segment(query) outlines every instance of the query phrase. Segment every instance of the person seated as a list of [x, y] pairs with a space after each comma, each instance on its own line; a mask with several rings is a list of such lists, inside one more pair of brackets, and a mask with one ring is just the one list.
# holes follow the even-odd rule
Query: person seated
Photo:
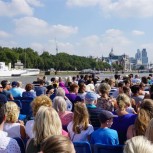
[[46, 93], [46, 89], [47, 91], [46, 87], [44, 87], [45, 82], [42, 80], [39, 81], [39, 86], [35, 86], [34, 91], [35, 89], [36, 95], [37, 96], [39, 96], [43, 94], [44, 96]]
[[91, 135], [90, 143], [92, 144], [101, 143], [99, 144], [112, 145], [118, 145], [119, 143], [118, 134], [116, 130], [110, 129], [110, 128], [113, 123], [113, 118], [116, 117], [117, 117], [117, 115], [113, 115], [110, 111], [104, 110], [102, 110], [98, 117], [99, 117], [99, 120], [101, 124], [101, 126], [98, 130], [94, 131]]
[[22, 93], [23, 100], [25, 98], [35, 98], [36, 96], [36, 94], [33, 89], [33, 85], [29, 83], [27, 85], [26, 83], [25, 89], [26, 91]]
[[34, 125], [33, 130], [34, 134], [34, 138], [29, 140], [27, 144], [27, 146], [26, 153], [38, 153], [40, 150], [40, 146], [41, 144], [47, 137], [55, 135], [61, 135], [68, 136], [67, 132], [63, 131], [62, 129], [62, 125], [59, 117], [57, 113], [54, 108], [51, 107], [41, 106], [38, 111], [35, 117]]
[[81, 102], [79, 102], [75, 104], [74, 110], [74, 114], [73, 121], [71, 121], [68, 125], [67, 130], [68, 128], [68, 131], [71, 141], [75, 142], [80, 141], [89, 141], [91, 133], [94, 131], [93, 127], [90, 123], [89, 125], [89, 115], [85, 104]]
[[64, 136], [58, 135], [53, 135], [55, 136], [48, 137], [41, 145], [41, 152], [39, 153], [76, 153], [76, 151], [75, 151], [73, 143], [70, 140], [70, 139]]
[[68, 127], [66, 126], [72, 121], [73, 117], [73, 112], [69, 111], [67, 111], [67, 104], [65, 100], [62, 96], [56, 96], [54, 99], [53, 105], [55, 110], [57, 111], [62, 123], [63, 128], [64, 127]]
[[17, 81], [13, 81], [12, 84], [12, 88], [9, 90], [13, 97], [16, 98], [21, 98], [22, 96], [22, 91], [16, 86], [18, 86], [18, 82]]
[[0, 104], [0, 153], [21, 153], [19, 146], [15, 139], [11, 138], [6, 135], [8, 135], [7, 132], [5, 132], [3, 131], [4, 123], [6, 119], [5, 112], [5, 106], [4, 104]]
[[124, 148], [124, 151], [122, 152], [127, 153], [153, 153], [153, 144], [143, 136], [136, 136], [126, 141]]
[[8, 136], [13, 138], [16, 137], [22, 138], [24, 140], [26, 137], [25, 129], [24, 124], [23, 122], [18, 120], [19, 114], [20, 113], [19, 108], [15, 102], [7, 102], [6, 105], [6, 121], [4, 125], [4, 131], [8, 133]]
[[3, 94], [3, 88], [1, 84], [0, 85], [0, 104], [5, 104], [7, 101], [7, 99], [6, 95]]

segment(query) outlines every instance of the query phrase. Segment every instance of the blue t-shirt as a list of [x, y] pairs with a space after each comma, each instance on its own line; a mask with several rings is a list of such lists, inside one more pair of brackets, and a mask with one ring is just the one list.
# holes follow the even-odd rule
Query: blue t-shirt
[[39, 87], [36, 86], [35, 88], [36, 96], [39, 96], [43, 94], [44, 96], [46, 93], [46, 87], [38, 86]]
[[22, 97], [22, 92], [19, 88], [15, 87], [14, 87], [9, 90], [13, 97], [18, 98], [18, 97]]
[[98, 130], [94, 131], [91, 135], [90, 143], [92, 144], [101, 143], [99, 144], [112, 145], [118, 145], [119, 143], [117, 131], [109, 128], [99, 128]]

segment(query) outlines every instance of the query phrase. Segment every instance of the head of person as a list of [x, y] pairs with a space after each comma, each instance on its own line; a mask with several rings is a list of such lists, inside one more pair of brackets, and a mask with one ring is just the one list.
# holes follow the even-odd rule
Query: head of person
[[0, 94], [3, 90], [3, 88], [1, 84], [0, 85]]
[[54, 99], [54, 104], [53, 102], [54, 109], [58, 112], [65, 112], [67, 109], [67, 104], [65, 100], [62, 96], [56, 96]]
[[87, 92], [85, 96], [85, 103], [88, 104], [96, 104], [97, 102], [97, 96], [95, 92]]
[[73, 129], [74, 133], [78, 133], [77, 134], [81, 133], [81, 129], [86, 130], [88, 128], [89, 120], [89, 116], [88, 111], [85, 104], [81, 102], [77, 102], [74, 107], [74, 111], [73, 124], [74, 122], [73, 127]]
[[14, 123], [18, 121], [19, 114], [20, 112], [19, 108], [15, 102], [8, 102], [4, 105], [6, 105], [6, 122], [10, 123]]
[[131, 88], [132, 93], [135, 95], [135, 94], [139, 94], [140, 89], [139, 85], [133, 85]]
[[41, 106], [38, 111], [35, 117], [35, 120], [33, 130], [35, 135], [34, 137], [34, 141], [36, 145], [42, 144], [41, 143], [42, 141], [49, 136], [56, 135], [61, 135], [62, 133], [62, 126], [61, 121], [58, 114], [57, 113], [54, 108], [51, 107]]
[[8, 90], [11, 88], [11, 83], [7, 80], [3, 80], [2, 82], [1, 80], [1, 84], [4, 90], [4, 87], [7, 91]]
[[79, 87], [76, 83], [72, 83], [70, 86], [70, 92], [76, 93], [77, 95]]
[[124, 82], [126, 87], [130, 87], [131, 83], [132, 82], [128, 79], [125, 79]]
[[115, 79], [109, 79], [108, 82], [108, 84], [112, 87], [116, 86], [115, 85]]
[[55, 135], [50, 137], [49, 137], [43, 141], [43, 143], [41, 145], [41, 152], [39, 153], [75, 153], [75, 150], [73, 144], [70, 139], [64, 136], [59, 135]]
[[123, 86], [126, 84], [123, 82], [119, 82], [118, 85], [119, 93], [123, 93]]
[[106, 94], [109, 95], [109, 93], [111, 89], [110, 85], [106, 83], [101, 83], [99, 86], [99, 94], [102, 96]]
[[113, 123], [113, 118], [118, 116], [116, 115], [115, 115], [111, 112], [106, 110], [102, 110], [98, 117], [100, 122], [102, 126], [107, 127], [111, 127], [111, 126]]
[[84, 82], [82, 82], [79, 84], [79, 88], [78, 93], [84, 93], [86, 90], [86, 86]]
[[145, 84], [149, 83], [148, 82], [148, 80], [146, 76], [144, 76], [141, 78], [141, 82]]
[[1, 126], [3, 122], [4, 124], [5, 118], [5, 105], [0, 103], [0, 124]]
[[148, 127], [147, 127], [145, 135], [147, 139], [151, 141], [153, 144], [153, 118], [152, 118], [149, 123]]
[[150, 121], [153, 117], [153, 100], [149, 99], [144, 99], [144, 101], [142, 102], [138, 111], [137, 117], [135, 121], [135, 125], [134, 123], [135, 127], [136, 135], [144, 135], [148, 126], [148, 125]]
[[143, 136], [136, 136], [126, 141], [124, 148], [124, 151], [122, 152], [127, 153], [152, 153], [153, 151], [153, 144]]
[[65, 90], [63, 88], [59, 87], [56, 91], [56, 96], [62, 96], [64, 99], [65, 95]]
[[123, 87], [123, 91], [126, 95], [130, 96], [130, 88], [126, 86]]
[[27, 83], [29, 84], [26, 84], [25, 89], [27, 92], [32, 90], [33, 89], [33, 85], [31, 83]]
[[141, 82], [139, 86], [141, 90], [144, 90], [146, 86], [145, 83]]
[[12, 86], [13, 88], [18, 86], [18, 82], [17, 81], [13, 81], [12, 84]]
[[52, 102], [50, 98], [49, 97], [45, 95], [40, 95], [42, 96], [38, 96], [32, 101], [31, 106], [32, 107], [33, 115], [35, 116], [38, 110], [41, 106], [45, 106], [50, 107], [52, 106]]
[[117, 102], [117, 104], [118, 110], [122, 111], [126, 109], [129, 105], [130, 107], [130, 99], [127, 95], [123, 93], [124, 94], [119, 94], [119, 95], [116, 100]]

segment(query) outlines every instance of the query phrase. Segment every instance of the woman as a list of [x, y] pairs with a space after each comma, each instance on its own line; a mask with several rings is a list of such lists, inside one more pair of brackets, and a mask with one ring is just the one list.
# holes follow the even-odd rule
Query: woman
[[85, 104], [81, 102], [79, 102], [75, 104], [74, 112], [74, 116], [73, 121], [69, 123], [68, 128], [67, 126], [68, 131], [71, 141], [75, 142], [76, 141], [88, 141], [91, 134], [94, 130], [93, 131], [93, 126], [89, 124], [89, 115]]
[[151, 119], [145, 133], [146, 138], [152, 142], [153, 144], [153, 119]]
[[[50, 98], [48, 96], [42, 95], [41, 96], [37, 96], [32, 102], [31, 105], [33, 113], [34, 118], [35, 117], [37, 112], [41, 106], [45, 106], [50, 107], [52, 106], [52, 102]], [[28, 121], [27, 121], [26, 125], [25, 129], [26, 127], [26, 134], [31, 138], [33, 138], [34, 137], [33, 132], [32, 128], [33, 130], [34, 120], [30, 120]]]
[[26, 136], [24, 124], [23, 122], [18, 120], [19, 114], [20, 112], [18, 107], [16, 103], [12, 102], [7, 102], [6, 105], [6, 121], [4, 125], [4, 132], [5, 130], [8, 134], [8, 136], [13, 138], [14, 137], [18, 137], [24, 139], [26, 138]]
[[149, 99], [145, 99], [140, 106], [140, 109], [139, 109], [137, 117], [135, 122], [134, 125], [129, 126], [127, 133], [127, 139], [129, 139], [135, 136], [144, 135], [145, 135], [146, 130], [150, 121], [153, 117], [153, 100]]
[[126, 134], [127, 130], [130, 125], [134, 124], [135, 118], [136, 118], [136, 114], [130, 113], [129, 114], [126, 110], [130, 103], [130, 98], [125, 94], [121, 94], [117, 97], [116, 101], [117, 99], [117, 107], [118, 107], [116, 111], [113, 113], [116, 115], [118, 115], [118, 117], [114, 118], [114, 120], [113, 124], [111, 128], [117, 131], [118, 132], [119, 140], [120, 144], [124, 144], [124, 143], [126, 140]]
[[40, 151], [40, 144], [48, 137], [54, 135], [62, 135], [62, 127], [60, 119], [56, 111], [51, 107], [41, 106], [38, 111], [36, 115], [33, 130], [34, 134], [34, 138], [30, 140], [28, 145], [27, 146], [26, 152], [29, 153], [36, 153]]
[[116, 104], [116, 100], [112, 98], [109, 97], [109, 93], [111, 88], [109, 84], [105, 83], [101, 83], [99, 86], [99, 93], [101, 97], [99, 99], [98, 97], [97, 103], [97, 107], [100, 108], [104, 109], [105, 110], [111, 111], [111, 112], [115, 110], [113, 109], [117, 106], [115, 106]]
[[86, 86], [84, 82], [82, 82], [79, 84], [79, 88], [78, 93], [77, 95], [82, 99], [80, 100], [85, 101], [86, 90]]
[[63, 128], [64, 127], [68, 127], [66, 126], [72, 121], [73, 117], [73, 113], [71, 111], [67, 111], [67, 104], [64, 98], [60, 96], [56, 96], [54, 99], [54, 109], [57, 111], [62, 123]]
[[36, 94], [33, 89], [33, 85], [29, 83], [25, 86], [25, 90], [27, 90], [23, 92], [22, 95], [23, 98], [30, 98], [28, 97], [32, 98], [35, 98], [36, 96]]
[[42, 143], [41, 148], [41, 153], [75, 153], [75, 150], [73, 144], [70, 140], [69, 138], [59, 135], [56, 135], [52, 136], [48, 138]]

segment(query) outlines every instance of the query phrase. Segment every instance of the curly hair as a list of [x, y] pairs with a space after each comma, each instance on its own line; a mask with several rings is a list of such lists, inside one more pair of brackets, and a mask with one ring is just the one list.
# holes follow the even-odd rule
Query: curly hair
[[19, 115], [20, 111], [19, 108], [15, 102], [7, 102], [6, 105], [6, 122], [10, 123], [11, 122], [12, 123], [17, 122]]
[[73, 124], [74, 122], [73, 127], [73, 129], [74, 133], [78, 133], [77, 134], [81, 133], [81, 130], [86, 130], [88, 128], [89, 120], [89, 115], [85, 104], [81, 102], [77, 102], [75, 105], [74, 109], [74, 113]]
[[136, 135], [144, 135], [148, 126], [148, 125], [150, 121], [153, 117], [153, 100], [149, 99], [145, 99], [142, 103], [140, 107], [140, 109], [138, 113], [137, 118], [136, 118], [134, 126], [135, 126]]
[[45, 95], [40, 95], [42, 96], [38, 96], [32, 101], [31, 106], [33, 111], [33, 115], [35, 116], [37, 112], [40, 107], [40, 106], [44, 106], [51, 107], [52, 106], [52, 102], [50, 98]]

